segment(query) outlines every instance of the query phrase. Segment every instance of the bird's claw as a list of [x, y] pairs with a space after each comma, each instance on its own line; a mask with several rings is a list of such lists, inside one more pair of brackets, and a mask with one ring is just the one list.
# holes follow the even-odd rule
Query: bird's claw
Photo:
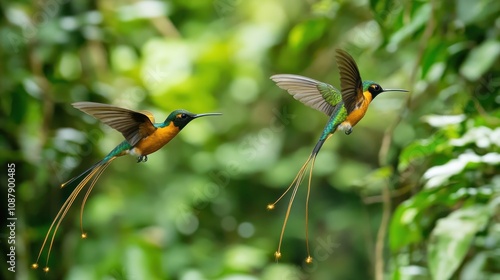
[[139, 156], [138, 159], [137, 163], [142, 162], [147, 162], [148, 158], [146, 154], [145, 156]]
[[346, 131], [345, 129], [345, 134], [348, 135], [350, 135], [352, 133], [353, 129], [351, 126], [350, 129], [349, 127]]

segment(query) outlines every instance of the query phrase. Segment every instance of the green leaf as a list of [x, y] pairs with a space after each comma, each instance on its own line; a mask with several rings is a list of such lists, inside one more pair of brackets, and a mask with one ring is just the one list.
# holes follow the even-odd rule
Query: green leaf
[[457, 193], [459, 189], [463, 188], [459, 183], [446, 189], [438, 189], [438, 188], [422, 190], [409, 199], [399, 205], [396, 209], [391, 220], [389, 231], [389, 243], [391, 250], [396, 251], [406, 246], [422, 241], [423, 237], [427, 235], [429, 230], [430, 222], [436, 219], [439, 213], [430, 208], [440, 205], [449, 207], [456, 204], [458, 200], [462, 198], [467, 193]]
[[474, 127], [467, 130], [465, 134], [460, 138], [451, 139], [450, 144], [454, 146], [461, 147], [469, 145], [472, 143], [477, 147], [485, 149], [490, 148], [491, 144], [496, 145], [498, 141], [498, 137], [500, 134], [500, 128], [497, 128], [494, 130], [484, 126], [480, 126], [478, 127]]
[[442, 134], [438, 133], [427, 139], [415, 141], [404, 149], [401, 154], [399, 160], [398, 171], [405, 171], [412, 162], [429, 156], [435, 154], [439, 147], [446, 143], [446, 138]]
[[483, 268], [486, 264], [488, 259], [488, 255], [484, 252], [481, 252], [476, 255], [473, 259], [467, 262], [464, 266], [460, 275], [460, 279], [486, 279], [486, 277], [483, 272]]
[[391, 221], [389, 231], [389, 244], [392, 251], [396, 251], [403, 247], [413, 243], [420, 242], [422, 239], [422, 230], [418, 221], [418, 216], [421, 211], [415, 204], [415, 199], [413, 198], [406, 201], [399, 205], [394, 214]]
[[423, 121], [434, 127], [443, 127], [458, 124], [463, 122], [466, 118], [467, 117], [463, 114], [460, 114], [456, 115], [427, 115], [423, 117], [422, 118]]
[[426, 77], [432, 79], [432, 77], [427, 77], [428, 72], [436, 65], [445, 65], [444, 61], [448, 58], [447, 50], [448, 46], [443, 44], [440, 38], [432, 38], [427, 44], [426, 50], [422, 59], [421, 66], [422, 67], [421, 76], [422, 78]]
[[394, 274], [392, 278], [392, 280], [425, 280], [429, 279], [429, 273], [428, 271], [425, 267], [413, 265], [408, 265], [410, 266], [399, 266], [395, 269]]
[[324, 19], [312, 19], [301, 23], [297, 25], [290, 31], [289, 40], [290, 45], [294, 50], [299, 51], [305, 48], [310, 44], [316, 41], [322, 36], [326, 29], [328, 21]]
[[425, 25], [428, 21], [431, 15], [432, 10], [430, 4], [423, 4], [416, 12], [410, 23], [406, 25], [391, 36], [388, 48], [391, 49], [397, 49], [397, 46], [405, 39], [411, 37], [414, 33]]
[[428, 188], [432, 188], [441, 186], [451, 177], [460, 173], [465, 169], [470, 169], [474, 170], [478, 168], [478, 164], [482, 163], [490, 165], [496, 165], [500, 164], [500, 153], [490, 153], [480, 156], [475, 153], [470, 151], [466, 151], [458, 156], [458, 157], [450, 160], [446, 163], [442, 165], [437, 165], [430, 168], [423, 174], [423, 178], [427, 181], [425, 187]]
[[489, 14], [494, 14], [500, 10], [500, 2], [493, 0], [482, 0], [477, 1], [463, 0], [457, 0], [457, 16], [459, 20], [463, 21], [463, 23], [468, 24], [482, 21], [486, 19]]
[[493, 40], [488, 40], [483, 43], [479, 46], [471, 51], [467, 57], [465, 61], [460, 68], [460, 73], [468, 79], [472, 81], [477, 81], [495, 62], [500, 54], [500, 42]]
[[364, 192], [380, 194], [382, 187], [387, 185], [388, 180], [393, 174], [393, 169], [390, 165], [376, 169], [369, 173], [364, 177], [353, 181], [353, 185], [362, 187]]
[[63, 54], [62, 53], [58, 66], [58, 70], [59, 74], [63, 79], [70, 80], [75, 80], [79, 78], [81, 76], [82, 72], [82, 66], [79, 58], [77, 54], [72, 52], [67, 52]]
[[450, 278], [462, 262], [476, 233], [484, 228], [489, 220], [490, 215], [487, 206], [475, 206], [467, 208], [463, 208], [455, 211], [445, 218], [440, 219], [431, 234], [430, 241], [428, 247], [428, 259], [429, 267], [434, 280], [445, 280]]

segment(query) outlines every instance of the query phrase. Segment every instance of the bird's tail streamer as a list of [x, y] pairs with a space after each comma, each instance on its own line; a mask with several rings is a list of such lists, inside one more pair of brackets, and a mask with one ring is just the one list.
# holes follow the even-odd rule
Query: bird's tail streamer
[[[83, 230], [83, 213], [85, 204], [98, 179], [109, 165], [116, 157], [110, 157], [98, 162], [81, 174], [73, 178], [61, 185], [61, 188], [65, 187], [83, 176], [85, 176], [71, 193], [62, 206], [55, 217], [50, 226], [45, 237], [38, 255], [36, 262], [32, 264], [32, 268], [38, 268], [38, 263], [44, 248], [48, 244], [48, 249], [46, 261], [46, 265], [43, 270], [47, 273], [49, 271], [48, 262], [55, 238], [57, 232], [62, 221], [78, 196], [90, 180], [92, 180], [90, 185], [87, 190], [82, 202], [80, 213], [81, 238], [86, 238], [87, 234]], [[50, 236], [50, 243], [49, 241]]]
[[312, 173], [316, 157], [324, 143], [329, 137], [325, 137], [319, 140], [315, 146], [312, 152], [306, 161], [302, 166], [299, 171], [290, 185], [280, 197], [272, 204], [268, 204], [267, 209], [270, 210], [274, 209], [276, 204], [292, 189], [292, 193], [288, 205], [285, 216], [280, 235], [279, 243], [277, 251], [275, 252], [275, 256], [276, 260], [280, 259], [281, 255], [281, 247], [284, 234], [293, 203], [300, 185], [304, 179], [305, 174], [309, 173], [307, 192], [306, 203], [306, 223], [305, 227], [306, 235], [306, 244], [307, 254], [306, 263], [312, 263], [312, 258], [310, 254], [309, 246], [308, 219], [308, 215], [309, 201], [312, 178]]

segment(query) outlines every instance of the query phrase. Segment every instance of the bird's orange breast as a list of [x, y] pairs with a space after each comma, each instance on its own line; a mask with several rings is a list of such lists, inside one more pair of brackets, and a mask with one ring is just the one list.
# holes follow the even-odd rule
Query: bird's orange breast
[[141, 155], [147, 155], [157, 151], [157, 150], [161, 148], [165, 145], [178, 134], [180, 130], [171, 122], [168, 126], [156, 129], [154, 133], [147, 137], [139, 141], [134, 147], [137, 152]]
[[366, 91], [364, 93], [363, 91], [364, 99], [362, 103], [361, 103], [359, 107], [351, 112], [347, 117], [345, 121], [346, 122], [347, 122], [353, 127], [363, 118], [368, 108], [368, 107], [372, 100], [372, 96], [370, 92]]

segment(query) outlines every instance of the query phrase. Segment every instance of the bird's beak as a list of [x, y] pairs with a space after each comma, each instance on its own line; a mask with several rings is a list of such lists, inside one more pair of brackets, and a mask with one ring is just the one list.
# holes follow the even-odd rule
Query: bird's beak
[[193, 116], [195, 117], [192, 118], [197, 118], [207, 116], [211, 116], [222, 115], [222, 113], [205, 113], [201, 114], [197, 114]]
[[397, 92], [409, 92], [408, 90], [402, 89], [384, 89], [383, 92], [392, 92], [390, 91]]

